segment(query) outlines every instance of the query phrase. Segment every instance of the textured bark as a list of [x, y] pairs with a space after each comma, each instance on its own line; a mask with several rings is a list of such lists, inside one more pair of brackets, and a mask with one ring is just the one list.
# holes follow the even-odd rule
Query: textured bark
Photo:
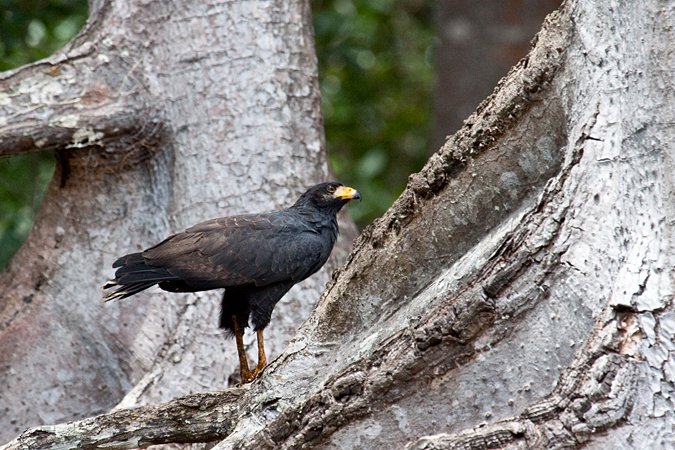
[[76, 422], [35, 428], [21, 435], [18, 439], [3, 447], [7, 450], [12, 449], [64, 448], [75, 448], [83, 450], [98, 449], [130, 449], [165, 443], [192, 443], [211, 442], [226, 437], [232, 429], [237, 417], [237, 403], [246, 389], [240, 388], [232, 388], [226, 391], [203, 394], [195, 394], [175, 399], [167, 403], [117, 410], [110, 413]]
[[[59, 163], [29, 238], [0, 277], [0, 442], [6, 442], [28, 426], [57, 423], [107, 412], [127, 394], [126, 404], [166, 401], [179, 395], [226, 388], [231, 374], [239, 374], [236, 346], [217, 328], [219, 293], [167, 294], [158, 290], [116, 303], [102, 304], [99, 288], [113, 273], [111, 265], [118, 256], [142, 249], [199, 221], [231, 214], [272, 210], [292, 204], [309, 185], [328, 179], [310, 12], [307, 2], [131, 1], [92, 2], [91, 16], [84, 30], [65, 48], [46, 60], [0, 75], [0, 156], [41, 149], [56, 149]], [[279, 304], [265, 338], [269, 357], [275, 358], [308, 315], [336, 264], [333, 259], [324, 270], [298, 287]], [[334, 255], [343, 261], [350, 244], [350, 227], [341, 226], [346, 240]]]
[[[675, 9], [666, 2], [569, 1], [548, 18], [530, 55], [518, 64], [420, 173], [411, 176], [407, 189], [388, 212], [359, 236], [344, 268], [335, 273], [318, 305], [284, 351], [222, 414], [223, 426], [203, 441], [222, 438], [215, 449], [350, 449], [355, 448], [463, 449], [582, 448], [587, 449], [672, 448], [675, 320], [673, 308], [674, 235], [673, 132], [675, 92], [672, 86]], [[88, 436], [85, 429], [65, 437], [77, 425], [29, 430], [6, 448], [17, 448], [42, 434], [65, 433], [51, 448], [75, 448], [67, 440]], [[125, 448], [121, 437], [114, 448]]]

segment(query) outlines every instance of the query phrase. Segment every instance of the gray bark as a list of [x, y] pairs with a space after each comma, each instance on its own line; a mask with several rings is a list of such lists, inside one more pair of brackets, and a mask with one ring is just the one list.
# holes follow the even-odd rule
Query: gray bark
[[[441, 449], [604, 448], [672, 449], [675, 315], [673, 309], [674, 156], [672, 128], [675, 94], [672, 84], [674, 11], [670, 3], [571, 0], [547, 18], [532, 52], [510, 72], [491, 95], [419, 173], [411, 176], [407, 189], [391, 208], [358, 238], [344, 268], [336, 273], [315, 309], [284, 351], [256, 381], [242, 390], [216, 394], [213, 409], [194, 396], [177, 402], [201, 405], [189, 420], [216, 413], [221, 426], [203, 442], [218, 439], [217, 449], [376, 448]], [[105, 429], [105, 447], [93, 441], [104, 432], [82, 422], [27, 431], [5, 449], [39, 442], [54, 448], [74, 448], [73, 440], [88, 438], [92, 448], [129, 448], [113, 425]], [[167, 425], [164, 436], [180, 434], [177, 425]], [[133, 444], [143, 442], [142, 431], [134, 430]], [[160, 418], [171, 405], [158, 405]], [[128, 419], [143, 411], [126, 409]]]
[[[62, 422], [106, 412], [127, 396], [124, 403], [153, 403], [189, 393], [223, 389], [238, 370], [236, 347], [218, 328], [219, 292], [175, 295], [155, 290], [125, 301], [103, 304], [99, 287], [113, 274], [112, 261], [127, 253], [144, 249], [173, 233], [206, 219], [244, 212], [261, 212], [291, 205], [307, 187], [329, 177], [324, 149], [316, 59], [309, 6], [305, 1], [218, 2], [214, 1], [93, 1], [88, 25], [66, 48], [46, 60], [0, 75], [0, 155], [54, 148], [60, 161], [29, 238], [0, 277], [0, 442], [6, 442], [28, 426]], [[317, 301], [337, 258], [345, 259], [349, 238], [323, 271], [297, 287], [281, 302], [266, 333], [267, 357], [276, 358]], [[343, 224], [343, 235], [350, 236], [349, 224]]]

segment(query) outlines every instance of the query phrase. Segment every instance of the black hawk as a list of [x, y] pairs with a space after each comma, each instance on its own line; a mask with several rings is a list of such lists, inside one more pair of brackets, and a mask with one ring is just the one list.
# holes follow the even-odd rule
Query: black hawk
[[[318, 271], [328, 259], [338, 234], [337, 213], [349, 200], [362, 198], [359, 192], [336, 182], [326, 182], [310, 188], [290, 207], [276, 212], [233, 216], [209, 220], [167, 238], [160, 243], [142, 252], [127, 255], [114, 262], [113, 268], [117, 268], [114, 279], [107, 282], [101, 289], [116, 289], [102, 297], [106, 300], [126, 298], [155, 285], [168, 292], [191, 292], [225, 288], [221, 303], [220, 327], [230, 331], [236, 338], [242, 382], [251, 382], [266, 364], [262, 331], [269, 323], [274, 306], [294, 285]], [[249, 320], [257, 334], [258, 346], [258, 364], [254, 371], [250, 371], [243, 344], [244, 328], [249, 327]]]

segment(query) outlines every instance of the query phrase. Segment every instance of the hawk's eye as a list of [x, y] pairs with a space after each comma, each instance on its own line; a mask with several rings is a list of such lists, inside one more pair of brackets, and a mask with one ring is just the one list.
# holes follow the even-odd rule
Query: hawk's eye
[[334, 193], [336, 191], [337, 187], [334, 185], [330, 185], [327, 187], [327, 191], [330, 193]]

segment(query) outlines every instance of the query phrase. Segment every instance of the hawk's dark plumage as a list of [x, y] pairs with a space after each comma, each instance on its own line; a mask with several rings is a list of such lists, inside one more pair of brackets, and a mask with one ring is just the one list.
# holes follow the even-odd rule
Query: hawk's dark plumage
[[[276, 212], [225, 217], [204, 222], [168, 238], [143, 252], [130, 254], [118, 259], [112, 266], [117, 269], [114, 279], [109, 281], [102, 289], [116, 288], [103, 299], [127, 298], [156, 284], [162, 289], [172, 292], [192, 292], [224, 288], [220, 321], [220, 326], [231, 331], [237, 336], [241, 359], [240, 336], [250, 320], [259, 337], [259, 348], [262, 352], [262, 330], [268, 325], [274, 306], [292, 286], [318, 271], [328, 258], [338, 235], [337, 212], [351, 199], [361, 198], [357, 191], [334, 181], [314, 186], [304, 193], [293, 206]], [[245, 370], [242, 364], [242, 376], [245, 382]]]

